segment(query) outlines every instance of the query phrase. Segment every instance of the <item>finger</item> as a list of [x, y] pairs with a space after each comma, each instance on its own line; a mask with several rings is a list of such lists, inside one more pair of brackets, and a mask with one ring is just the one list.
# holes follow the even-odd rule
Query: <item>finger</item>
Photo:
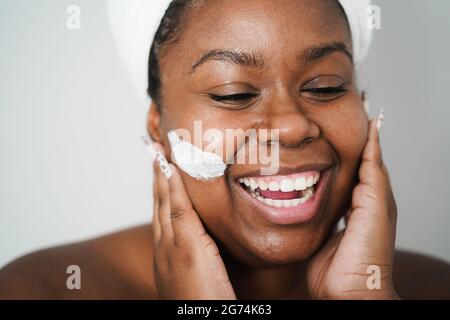
[[388, 169], [386, 168], [384, 164], [383, 165], [383, 170], [385, 174], [387, 186], [388, 186], [387, 195], [388, 200], [389, 198], [388, 205], [389, 211], [389, 215], [395, 226], [397, 222], [397, 206], [394, 195], [393, 191], [390, 177]]
[[381, 167], [382, 154], [377, 125], [378, 120], [373, 119], [369, 121], [368, 136], [365, 148], [363, 152], [362, 159], [364, 161], [370, 162]]
[[362, 156], [362, 160], [359, 172], [359, 178], [362, 183], [370, 184], [371, 185], [379, 183], [380, 178], [384, 178], [383, 171], [384, 165], [382, 159], [382, 152], [380, 143], [379, 138], [379, 132], [377, 128], [377, 120], [374, 119], [369, 122], [369, 129], [367, 141]]
[[380, 232], [390, 233], [389, 231], [392, 227], [392, 222], [389, 218], [390, 213], [389, 206], [391, 200], [390, 191], [391, 189], [388, 176], [382, 158], [382, 151], [379, 136], [379, 131], [380, 115], [379, 119], [372, 119], [369, 123], [368, 138], [362, 156], [362, 160], [359, 171], [359, 178], [360, 182], [353, 191], [352, 198], [352, 205], [350, 213], [346, 215], [347, 225], [357, 234], [361, 233], [360, 238], [364, 238], [364, 233], [368, 236], [376, 234]]
[[171, 204], [171, 220], [176, 244], [181, 247], [186, 246], [190, 247], [196, 245], [198, 238], [207, 234], [197, 213], [193, 207], [186, 191], [180, 175], [176, 167], [172, 164], [170, 164], [172, 172], [172, 176], [169, 182], [169, 188], [171, 196], [170, 200]]
[[346, 212], [345, 216], [344, 217], [345, 226], [347, 226], [349, 221], [350, 215], [351, 217], [351, 213], [352, 211], [350, 207]]
[[153, 240], [155, 245], [158, 245], [161, 237], [161, 228], [159, 220], [159, 213], [158, 215], [159, 207], [158, 196], [156, 188], [156, 178], [154, 174], [153, 183], [153, 213], [152, 228]]
[[[168, 181], [166, 173], [163, 173], [163, 170], [167, 170], [168, 164], [163, 155], [163, 150], [161, 146], [155, 143], [154, 146], [158, 153], [158, 154], [154, 163], [154, 167], [156, 183], [156, 187], [158, 200], [158, 217], [161, 229], [161, 240], [168, 242], [173, 242], [173, 232], [171, 223], [170, 212], [171, 209], [170, 204], [170, 194]], [[166, 166], [163, 168], [160, 166]]]
[[362, 155], [362, 159], [359, 171], [359, 185], [354, 189], [354, 193], [352, 197], [352, 209], [359, 207], [383, 208], [386, 201], [386, 191], [389, 187], [389, 182], [384, 170], [384, 165], [382, 161], [382, 154], [377, 125], [378, 120], [372, 119], [369, 123], [368, 138]]

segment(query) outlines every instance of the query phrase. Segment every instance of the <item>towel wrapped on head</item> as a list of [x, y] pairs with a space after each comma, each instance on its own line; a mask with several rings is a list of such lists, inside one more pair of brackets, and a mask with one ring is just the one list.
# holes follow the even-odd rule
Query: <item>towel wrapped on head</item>
[[[148, 78], [148, 59], [151, 45], [155, 33], [167, 7], [171, 0], [161, 0], [157, 1], [151, 0], [107, 0], [108, 14], [115, 40], [121, 57], [130, 75], [140, 100], [147, 107], [149, 100], [147, 94]], [[355, 63], [358, 64], [364, 59], [368, 52], [372, 37], [372, 31], [367, 25], [368, 16], [366, 11], [372, 0], [338, 0], [345, 12], [350, 26], [353, 44], [353, 52]]]
[[343, 8], [346, 14], [349, 23], [352, 36], [353, 48], [353, 53], [356, 64], [360, 63], [367, 56], [370, 46], [372, 38], [372, 29], [368, 27], [367, 23], [369, 18], [367, 10], [371, 4], [371, 0], [339, 0], [339, 2]]

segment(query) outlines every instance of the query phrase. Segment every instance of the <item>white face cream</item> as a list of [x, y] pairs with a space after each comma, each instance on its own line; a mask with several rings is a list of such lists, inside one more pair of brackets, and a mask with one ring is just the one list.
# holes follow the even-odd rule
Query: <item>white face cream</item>
[[221, 157], [216, 154], [209, 152], [205, 152], [199, 148], [188, 142], [182, 141], [174, 131], [170, 131], [168, 134], [168, 138], [171, 145], [172, 153], [172, 158], [179, 168], [194, 178], [200, 180], [207, 180], [217, 178], [224, 175], [227, 166]]

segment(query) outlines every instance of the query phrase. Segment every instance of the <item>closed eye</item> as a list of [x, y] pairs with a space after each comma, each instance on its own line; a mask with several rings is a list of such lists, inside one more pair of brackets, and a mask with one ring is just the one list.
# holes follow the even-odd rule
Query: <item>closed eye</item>
[[240, 94], [224, 95], [219, 95], [209, 94], [209, 97], [215, 101], [222, 102], [234, 103], [239, 102], [245, 102], [245, 101], [253, 98], [258, 96], [258, 94], [252, 93], [238, 93]]
[[313, 87], [302, 90], [302, 95], [306, 98], [312, 101], [321, 102], [329, 102], [339, 98], [343, 96], [348, 90], [343, 84], [342, 86], [332, 87]]
[[305, 92], [309, 92], [314, 94], [325, 95], [339, 93], [346, 92], [347, 90], [344, 86], [340, 86], [338, 87], [331, 87], [315, 88], [305, 89], [301, 91]]

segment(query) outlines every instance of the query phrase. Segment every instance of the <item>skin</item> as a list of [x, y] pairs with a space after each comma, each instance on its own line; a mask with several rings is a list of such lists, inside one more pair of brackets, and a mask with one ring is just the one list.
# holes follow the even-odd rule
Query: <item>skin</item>
[[[318, 215], [306, 223], [283, 226], [272, 224], [257, 215], [247, 201], [237, 195], [235, 179], [260, 169], [260, 165], [231, 165], [224, 177], [207, 182], [194, 180], [171, 164], [173, 175], [167, 180], [155, 161], [154, 198], [154, 219], [152, 224], [83, 243], [40, 252], [18, 260], [0, 271], [0, 297], [124, 298], [201, 299], [268, 298], [351, 299], [450, 298], [450, 268], [448, 264], [429, 258], [394, 251], [397, 210], [386, 167], [383, 162], [378, 132], [374, 121], [369, 121], [363, 107], [362, 97], [357, 88], [351, 59], [344, 53], [335, 51], [318, 59], [306, 61], [303, 54], [311, 48], [330, 43], [341, 43], [351, 51], [351, 36], [335, 1], [323, 0], [241, 1], [212, 1], [192, 12], [179, 41], [167, 47], [161, 59], [162, 98], [159, 107], [153, 102], [149, 114], [148, 129], [157, 149], [171, 162], [167, 131], [184, 127], [192, 132], [194, 120], [202, 120], [203, 128], [280, 129], [280, 166], [292, 169], [303, 163], [322, 162], [330, 165], [332, 174]], [[239, 65], [228, 61], [210, 60], [192, 70], [192, 66], [207, 50], [236, 48], [255, 55], [263, 62], [261, 68]], [[79, 264], [83, 272], [83, 291], [71, 292], [65, 286], [67, 264]], [[382, 278], [380, 290], [368, 290], [366, 283], [370, 264], [380, 266]], [[210, 98], [207, 94], [224, 95], [248, 92], [255, 94], [250, 99], [233, 103], [221, 103]], [[310, 88], [342, 86], [346, 91], [321, 96], [311, 92]], [[335, 225], [343, 215], [347, 218], [346, 230], [335, 233]]]
[[[149, 120], [149, 131], [155, 141], [161, 142], [166, 154], [170, 154], [169, 145], [166, 134], [170, 129], [183, 128], [192, 129], [195, 120], [202, 120], [204, 131], [210, 128], [227, 129], [280, 129], [280, 166], [291, 168], [307, 162], [324, 162], [334, 166], [332, 186], [327, 203], [320, 218], [311, 223], [283, 228], [267, 223], [254, 214], [247, 201], [240, 199], [233, 190], [236, 178], [260, 169], [261, 165], [231, 165], [225, 177], [209, 182], [197, 181], [182, 173], [184, 182], [191, 200], [211, 234], [241, 261], [252, 266], [282, 265], [306, 259], [316, 251], [344, 211], [355, 180], [355, 175], [367, 135], [367, 118], [353, 78], [353, 66], [346, 56], [336, 53], [324, 59], [301, 67], [298, 57], [308, 48], [322, 43], [341, 42], [351, 48], [351, 40], [347, 27], [334, 2], [325, 1], [312, 5], [312, 1], [285, 1], [278, 3], [263, 1], [252, 1], [242, 4], [237, 1], [209, 5], [197, 11], [191, 20], [202, 22], [187, 24], [180, 42], [165, 54], [161, 60], [163, 93], [162, 115], [152, 111]], [[240, 48], [244, 51], [262, 55], [267, 68], [260, 69], [244, 67], [221, 61], [210, 61], [198, 67], [194, 73], [190, 72], [192, 66], [204, 52], [218, 48]], [[299, 88], [317, 78], [316, 86], [329, 86], [336, 81], [348, 82], [348, 92], [339, 99], [325, 103], [318, 102], [306, 94], [299, 95]], [[248, 92], [250, 87], [257, 88], [258, 98], [230, 106], [211, 101], [205, 94], [231, 94]], [[323, 24], [322, 29], [316, 29], [318, 19], [329, 22]], [[208, 34], [195, 41], [195, 47], [190, 44], [207, 30]], [[209, 193], [208, 200], [203, 196], [206, 187]], [[164, 90], [164, 86], [170, 83], [170, 90]], [[227, 14], [216, 9], [218, 4]], [[171, 61], [179, 61], [175, 66]], [[303, 38], [298, 35], [309, 34]], [[247, 107], [237, 111], [243, 105]], [[319, 76], [332, 75], [327, 78]]]

